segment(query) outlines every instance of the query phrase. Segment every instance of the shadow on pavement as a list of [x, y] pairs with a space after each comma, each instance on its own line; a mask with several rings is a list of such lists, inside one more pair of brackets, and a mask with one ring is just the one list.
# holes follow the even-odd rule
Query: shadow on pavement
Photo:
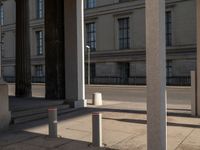
[[29, 132], [21, 131], [12, 131], [14, 132], [8, 131], [10, 132], [1, 133], [0, 136], [0, 150], [48, 150], [73, 150], [112, 150], [114, 149], [93, 147], [91, 143], [69, 139], [64, 138], [60, 137], [56, 138], [51, 138], [47, 136], [40, 134], [33, 133]]
[[[71, 119], [88, 115], [90, 115], [94, 112], [100, 112], [104, 113], [109, 112], [123, 113], [138, 114], [146, 114], [146, 111], [144, 110], [132, 110], [120, 109], [104, 108], [98, 107], [100, 108], [87, 108], [77, 109], [76, 111], [69, 113], [63, 114], [58, 117], [58, 121], [60, 122], [62, 121], [66, 121]], [[48, 124], [48, 120], [47, 118], [39, 120], [28, 122], [27, 123], [12, 125], [11, 124], [10, 129], [17, 130], [22, 130], [31, 128]], [[189, 127], [196, 128], [200, 128], [200, 125], [198, 124], [188, 124], [176, 123], [168, 122], [168, 125], [172, 126]], [[191, 114], [179, 113], [169, 112], [168, 115], [169, 116], [182, 117], [184, 117], [195, 118], [190, 115]], [[125, 118], [117, 121], [120, 121], [129, 122], [142, 124], [146, 124], [146, 120], [134, 120], [134, 118], [130, 120]], [[105, 118], [105, 119], [109, 119], [108, 118]], [[110, 119], [112, 119], [113, 118], [109, 118]]]
[[[111, 120], [123, 122], [133, 123], [142, 124], [147, 124], [147, 120], [137, 119], [118, 119], [108, 118], [104, 118], [102, 119]], [[171, 122], [167, 122], [167, 126], [183, 127], [194, 128], [200, 128], [200, 125], [189, 124], [177, 123]]]

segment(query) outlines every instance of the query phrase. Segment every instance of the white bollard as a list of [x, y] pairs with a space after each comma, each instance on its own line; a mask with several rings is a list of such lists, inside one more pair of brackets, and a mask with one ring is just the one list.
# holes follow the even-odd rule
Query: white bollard
[[197, 91], [196, 76], [196, 72], [195, 71], [191, 71], [191, 112], [192, 116], [196, 116], [197, 114]]
[[102, 143], [102, 114], [98, 113], [93, 113], [92, 116], [92, 133], [93, 137], [92, 135], [93, 146], [97, 147], [101, 147], [103, 146]]
[[99, 106], [103, 105], [102, 98], [102, 93], [94, 93], [93, 96], [93, 105], [98, 106]]
[[52, 138], [57, 138], [57, 108], [51, 108], [49, 109], [48, 110], [49, 124], [49, 136]]

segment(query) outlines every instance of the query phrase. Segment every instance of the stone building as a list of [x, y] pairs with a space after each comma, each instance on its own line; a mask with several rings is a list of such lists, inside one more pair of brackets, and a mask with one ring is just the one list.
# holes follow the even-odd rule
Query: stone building
[[[90, 51], [90, 72], [88, 72], [88, 65], [86, 65], [86, 80], [89, 73], [90, 75], [91, 83], [112, 84], [144, 84], [145, 82], [146, 71], [145, 60], [145, 5], [144, 0], [85, 0], [85, 44], [91, 48], [85, 48], [86, 54], [86, 63], [87, 61], [88, 51]], [[185, 85], [189, 84], [190, 71], [195, 70], [196, 60], [196, 14], [195, 1], [191, 0], [166, 0], [166, 35], [167, 57], [167, 69], [168, 83], [172, 85], [176, 84], [181, 85]], [[30, 6], [30, 28], [31, 50], [32, 77], [34, 82], [44, 82], [45, 70], [44, 25], [44, 4], [43, 0], [29, 0]], [[2, 36], [2, 44], [1, 48], [2, 52], [2, 72], [5, 80], [12, 82], [15, 78], [15, 0], [7, 0], [3, 5], [0, 12], [1, 12]]]

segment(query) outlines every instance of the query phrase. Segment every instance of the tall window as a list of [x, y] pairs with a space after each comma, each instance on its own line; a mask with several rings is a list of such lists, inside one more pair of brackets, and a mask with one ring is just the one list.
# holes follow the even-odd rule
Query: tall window
[[166, 46], [172, 46], [172, 15], [171, 11], [167, 11], [166, 14]]
[[167, 77], [172, 77], [172, 60], [167, 60], [167, 68], [166, 66], [167, 70], [166, 69], [167, 72]]
[[0, 25], [3, 25], [4, 23], [4, 12], [2, 4], [0, 7]]
[[38, 77], [44, 76], [43, 67], [43, 65], [35, 65], [35, 76]]
[[44, 0], [36, 0], [36, 15], [37, 19], [40, 19], [44, 17]]
[[96, 6], [96, 0], [86, 0], [86, 6], [87, 10], [89, 8], [95, 8]]
[[43, 55], [44, 51], [44, 36], [43, 31], [36, 31], [36, 44], [37, 48], [36, 46], [37, 50], [37, 55]]
[[96, 25], [93, 21], [93, 23], [87, 23], [86, 25], [87, 39], [87, 45], [90, 46], [90, 50], [93, 51], [97, 50], [96, 49]]
[[130, 41], [129, 32], [129, 19], [128, 17], [126, 18], [122, 18], [118, 19], [119, 27], [119, 49], [128, 49], [130, 48], [130, 44], [129, 39]]

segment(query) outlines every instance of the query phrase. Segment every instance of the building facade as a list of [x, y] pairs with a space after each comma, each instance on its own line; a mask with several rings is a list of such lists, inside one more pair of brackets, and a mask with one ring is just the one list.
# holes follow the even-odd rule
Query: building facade
[[[145, 84], [146, 69], [145, 60], [145, 0], [85, 0], [85, 45], [87, 45], [85, 49], [86, 56], [86, 78], [87, 80], [89, 75], [91, 80], [88, 82], [99, 84]], [[192, 0], [166, 0], [166, 28], [167, 64], [166, 66], [167, 70], [168, 84], [173, 85], [185, 85], [189, 84], [190, 71], [196, 69], [196, 3]], [[31, 54], [32, 76], [34, 82], [44, 82], [45, 69], [44, 16], [44, 0], [29, 0], [30, 6], [30, 24]], [[3, 5], [0, 12], [1, 16], [2, 31], [1, 38], [2, 43], [1, 47], [2, 55], [2, 73], [5, 80], [11, 82], [15, 79], [15, 0], [7, 0]], [[87, 62], [89, 62], [91, 66], [88, 66]]]

